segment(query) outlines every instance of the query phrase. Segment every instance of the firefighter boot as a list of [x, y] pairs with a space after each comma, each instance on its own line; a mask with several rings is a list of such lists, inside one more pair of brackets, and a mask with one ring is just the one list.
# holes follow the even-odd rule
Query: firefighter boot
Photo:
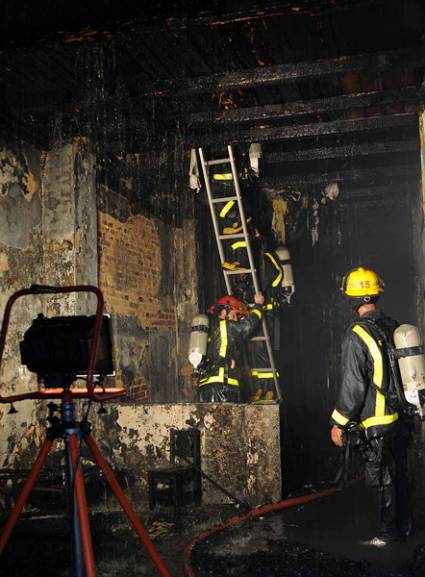
[[261, 399], [263, 392], [263, 390], [261, 389], [257, 389], [254, 395], [250, 399], [252, 403], [259, 402]]

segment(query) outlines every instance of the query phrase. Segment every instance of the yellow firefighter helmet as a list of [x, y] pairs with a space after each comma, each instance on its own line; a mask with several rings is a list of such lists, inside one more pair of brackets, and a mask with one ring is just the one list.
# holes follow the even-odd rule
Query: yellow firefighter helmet
[[[378, 297], [384, 292], [384, 283], [377, 273], [372, 270], [359, 267], [352, 270], [344, 276], [341, 286], [341, 290], [343, 294], [351, 298]], [[367, 298], [363, 300], [367, 303]]]

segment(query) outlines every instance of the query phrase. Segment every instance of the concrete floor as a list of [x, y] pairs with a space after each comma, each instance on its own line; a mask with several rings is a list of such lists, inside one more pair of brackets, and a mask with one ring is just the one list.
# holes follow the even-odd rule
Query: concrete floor
[[301, 507], [289, 509], [256, 519], [239, 527], [218, 533], [195, 547], [192, 556], [192, 564], [197, 575], [243, 577], [415, 577], [425, 576], [425, 470], [424, 447], [421, 439], [417, 439], [411, 449], [412, 486], [412, 506], [414, 518], [414, 533], [409, 539], [392, 543], [381, 549], [364, 543], [374, 536], [376, 506], [370, 493], [361, 481], [351, 484], [341, 491]]
[[418, 577], [425, 575], [425, 528], [424, 517], [416, 518], [416, 532], [409, 540], [394, 543], [381, 550], [361, 542], [374, 536], [370, 529], [373, 525], [373, 510], [368, 505], [368, 497], [362, 485], [358, 484], [341, 492], [299, 508], [275, 513], [216, 535], [196, 547], [192, 556], [192, 563], [196, 574], [213, 576], [228, 575], [234, 577], [279, 577], [338, 577], [380, 576], [395, 577]]
[[[252, 520], [232, 529], [225, 529], [198, 543], [193, 549], [191, 563], [194, 574], [203, 577], [421, 577], [425, 574], [425, 483], [423, 449], [416, 445], [413, 456], [416, 471], [413, 498], [415, 534], [406, 541], [394, 543], [381, 550], [361, 543], [373, 535], [374, 506], [362, 482], [355, 483], [340, 492], [304, 506], [283, 511]], [[10, 577], [71, 577], [68, 523], [66, 517], [32, 517], [21, 522], [0, 560], [0, 575]], [[158, 574], [122, 514], [98, 513], [91, 518], [98, 573], [99, 577], [150, 577]], [[176, 531], [170, 522], [171, 514], [167, 511], [159, 511], [154, 516], [147, 512], [141, 513], [141, 520], [154, 537], [155, 545], [173, 577], [183, 577], [182, 562], [184, 548], [197, 534], [239, 513], [233, 506], [204, 508], [185, 512], [182, 531]]]

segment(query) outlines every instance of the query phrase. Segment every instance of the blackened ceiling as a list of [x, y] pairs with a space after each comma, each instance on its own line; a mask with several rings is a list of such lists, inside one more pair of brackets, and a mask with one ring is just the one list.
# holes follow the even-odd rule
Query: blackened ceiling
[[263, 141], [270, 182], [276, 177], [286, 185], [301, 181], [312, 182], [340, 171], [342, 158], [346, 172], [367, 180], [372, 169], [375, 176], [381, 161], [392, 165], [395, 177], [418, 147], [417, 112], [423, 98], [425, 3], [421, 0], [320, 0], [236, 2], [152, 2], [137, 9], [128, 1], [26, 3], [17, 6], [7, 1], [1, 5], [0, 76], [1, 85], [0, 129], [3, 141], [18, 143], [29, 142], [45, 149], [70, 136], [89, 136], [104, 156], [143, 155], [153, 167], [175, 147], [207, 146], [212, 149], [225, 142]]

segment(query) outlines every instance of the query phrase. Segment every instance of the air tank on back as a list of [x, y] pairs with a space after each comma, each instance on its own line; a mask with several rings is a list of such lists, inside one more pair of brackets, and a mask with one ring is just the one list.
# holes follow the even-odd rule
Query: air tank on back
[[407, 401], [420, 407], [423, 403], [422, 399], [425, 395], [425, 359], [423, 351], [422, 340], [418, 328], [412, 325], [406, 324], [401, 324], [394, 332], [393, 336], [399, 368], [405, 394]]
[[207, 351], [209, 324], [209, 319], [207, 315], [200, 313], [193, 318], [189, 344], [189, 350], [188, 359], [196, 371]]
[[281, 245], [274, 250], [279, 259], [279, 263], [282, 267], [283, 271], [283, 276], [281, 284], [283, 292], [288, 303], [290, 305], [290, 300], [295, 291], [295, 285], [292, 266], [291, 261], [290, 253], [288, 249], [283, 245]]

